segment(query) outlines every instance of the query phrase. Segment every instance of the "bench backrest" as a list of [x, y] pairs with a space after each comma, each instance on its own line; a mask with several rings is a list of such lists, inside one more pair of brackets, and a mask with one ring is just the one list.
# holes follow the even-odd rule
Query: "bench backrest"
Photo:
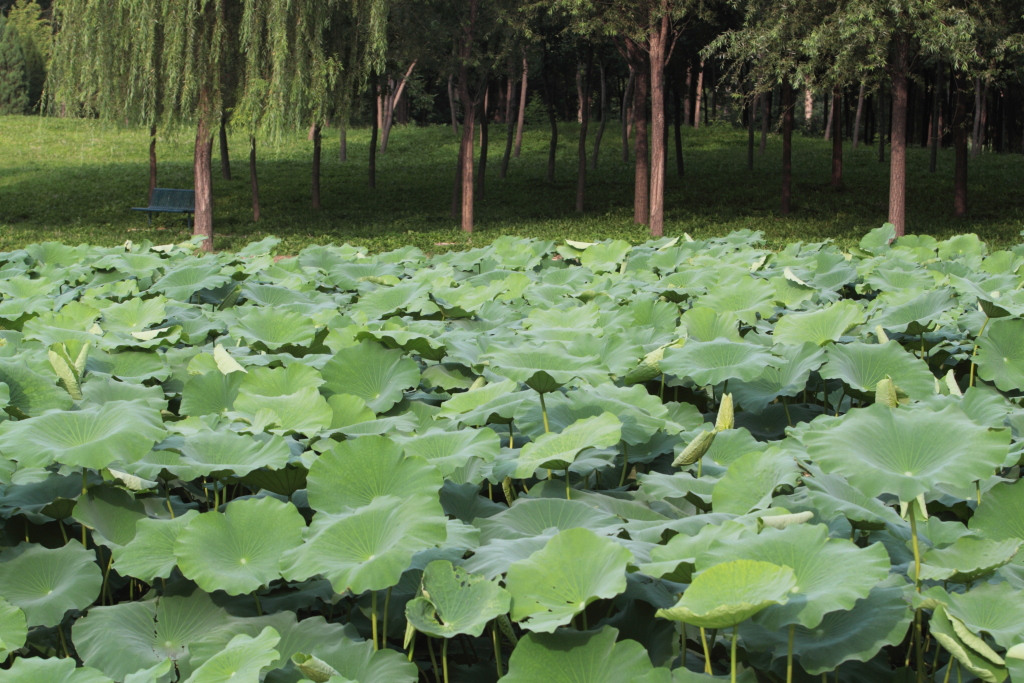
[[154, 188], [150, 202], [150, 206], [157, 207], [162, 207], [184, 211], [194, 211], [195, 197], [194, 190], [159, 188]]

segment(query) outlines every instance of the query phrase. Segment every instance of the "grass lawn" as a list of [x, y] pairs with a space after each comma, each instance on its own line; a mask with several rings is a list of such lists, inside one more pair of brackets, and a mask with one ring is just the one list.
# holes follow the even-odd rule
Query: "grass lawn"
[[[294, 252], [311, 243], [349, 243], [380, 251], [411, 244], [428, 252], [483, 245], [502, 235], [589, 240], [620, 238], [639, 243], [647, 238], [646, 228], [632, 224], [632, 166], [622, 163], [618, 127], [608, 126], [598, 168], [589, 175], [586, 213], [574, 212], [577, 126], [564, 123], [560, 129], [556, 182], [546, 183], [547, 127], [528, 127], [521, 158], [512, 160], [507, 180], [497, 177], [504, 145], [504, 126], [493, 126], [485, 195], [477, 201], [475, 233], [463, 234], [449, 214], [458, 142], [448, 127], [395, 127], [387, 153], [378, 157], [377, 189], [367, 188], [368, 129], [350, 130], [347, 162], [339, 162], [337, 130], [325, 130], [322, 177], [323, 209], [315, 212], [309, 207], [311, 144], [301, 132], [281, 141], [261, 143], [258, 162], [263, 220], [252, 222], [247, 164], [248, 142], [244, 134], [231, 135], [233, 180], [224, 180], [214, 157], [215, 248], [234, 249], [271, 234], [283, 239], [282, 252]], [[155, 215], [150, 229], [144, 214], [127, 209], [145, 204], [148, 181], [148, 132], [142, 129], [124, 129], [93, 121], [0, 116], [0, 249], [8, 250], [45, 240], [106, 245], [148, 239], [161, 244], [189, 237], [183, 216], [168, 214]], [[876, 147], [845, 148], [845, 191], [835, 192], [829, 186], [830, 144], [818, 138], [794, 138], [794, 212], [785, 218], [779, 215], [781, 140], [774, 136], [752, 172], [746, 168], [746, 132], [721, 125], [684, 130], [685, 177], [678, 177], [670, 150], [665, 229], [667, 235], [713, 236], [744, 228], [763, 231], [767, 245], [778, 248], [791, 241], [834, 240], [846, 246], [887, 219], [888, 164], [878, 164]], [[952, 219], [952, 150], [941, 150], [937, 174], [927, 173], [928, 150], [909, 149], [908, 231], [943, 237], [971, 231], [993, 245], [1016, 244], [1024, 227], [1024, 155], [983, 153], [970, 167], [970, 218]], [[159, 186], [191, 188], [192, 139], [189, 130], [159, 135]]]

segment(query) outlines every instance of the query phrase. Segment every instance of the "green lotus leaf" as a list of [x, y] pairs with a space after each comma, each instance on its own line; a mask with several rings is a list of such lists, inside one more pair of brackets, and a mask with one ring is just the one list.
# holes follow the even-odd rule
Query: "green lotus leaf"
[[762, 452], [751, 452], [732, 462], [724, 475], [715, 486], [712, 492], [712, 507], [714, 511], [742, 515], [752, 510], [766, 507], [770, 504], [773, 492], [779, 486], [784, 484], [795, 486], [799, 477], [799, 467], [790, 453], [780, 448], [771, 448]]
[[413, 360], [405, 357], [401, 351], [386, 349], [374, 342], [365, 341], [356, 346], [343, 348], [324, 366], [322, 373], [325, 381], [324, 390], [330, 394], [344, 393], [358, 396], [366, 401], [368, 407], [377, 414], [384, 413], [402, 398], [406, 390], [418, 386], [420, 379], [419, 365]]
[[293, 364], [282, 368], [254, 368], [242, 378], [233, 407], [238, 414], [247, 420], [258, 430], [273, 426], [282, 432], [315, 433], [329, 427], [333, 419], [333, 412], [317, 388], [324, 381], [313, 367], [299, 364]]
[[999, 483], [985, 494], [982, 505], [977, 508], [969, 523], [969, 528], [987, 538], [995, 540], [1010, 539], [1024, 539], [1024, 487], [1016, 483]]
[[950, 653], [964, 669], [971, 674], [988, 683], [1000, 683], [1006, 679], [1008, 673], [1004, 665], [994, 663], [981, 655], [962, 639], [946, 611], [940, 607], [935, 610], [929, 623], [930, 632], [946, 651]]
[[151, 298], [134, 297], [108, 306], [102, 310], [102, 328], [108, 332], [127, 333], [141, 331], [159, 325], [166, 320], [166, 298], [158, 296]]
[[632, 248], [631, 244], [623, 240], [612, 240], [590, 245], [584, 249], [580, 257], [581, 264], [596, 273], [617, 271], [624, 261]]
[[929, 328], [941, 322], [945, 313], [955, 305], [952, 292], [948, 287], [924, 292], [906, 300], [906, 295], [901, 293], [897, 301], [893, 295], [884, 294], [875, 301], [881, 312], [873, 315], [869, 322], [871, 327], [878, 325], [889, 331], [912, 333], [916, 330]]
[[553, 633], [527, 633], [518, 643], [509, 660], [509, 672], [500, 679], [502, 683], [534, 683], [541, 680], [550, 683], [618, 683], [624, 681], [635, 683], [667, 683], [674, 679], [667, 669], [653, 667], [646, 651], [642, 645], [632, 640], [617, 641], [618, 630], [606, 625], [601, 630], [583, 632], [564, 630]]
[[361, 296], [358, 302], [352, 307], [352, 311], [366, 315], [370, 321], [405, 312], [424, 312], [437, 311], [437, 307], [430, 302], [427, 288], [424, 283], [419, 282], [405, 281], [389, 286], [384, 284]]
[[467, 634], [476, 637], [481, 635], [488, 621], [509, 611], [511, 596], [495, 582], [481, 576], [471, 574], [445, 560], [439, 560], [429, 563], [424, 570], [421, 587], [421, 594], [406, 604], [405, 617], [418, 631], [437, 637], [450, 638], [460, 634]]
[[560, 498], [524, 498], [518, 499], [508, 508], [492, 516], [474, 520], [474, 525], [481, 530], [481, 541], [485, 543], [495, 539], [511, 539], [536, 537], [552, 530], [556, 532], [576, 528], [586, 528], [602, 535], [613, 535], [622, 527], [622, 520], [614, 515], [597, 510], [592, 506], [582, 502]]
[[377, 342], [390, 349], [400, 348], [407, 353], [413, 353], [427, 360], [441, 361], [447, 354], [447, 350], [444, 344], [426, 334], [401, 328], [395, 329], [387, 327], [383, 329], [373, 330], [361, 330], [356, 335], [356, 339], [360, 341], [367, 340]]
[[91, 489], [87, 494], [78, 498], [72, 516], [76, 520], [91, 530], [94, 542], [109, 547], [122, 546], [130, 542], [135, 535], [137, 522], [147, 516], [144, 504], [122, 489], [103, 486]]
[[73, 641], [79, 655], [87, 666], [92, 666], [117, 680], [123, 680], [130, 674], [158, 665], [167, 658], [179, 664], [190, 658], [190, 648], [209, 640], [227, 640], [238, 626], [238, 619], [213, 603], [209, 595], [196, 590], [190, 597], [170, 596], [138, 602], [124, 602], [111, 606], [95, 607], [83, 618], [75, 622], [72, 631]]
[[259, 345], [272, 352], [287, 346], [308, 346], [313, 342], [317, 329], [315, 322], [310, 317], [288, 309], [256, 307], [235, 308], [228, 320], [228, 333], [232, 339], [240, 340], [253, 345]]
[[827, 349], [828, 359], [820, 370], [822, 378], [841, 380], [855, 390], [873, 395], [879, 381], [889, 378], [912, 399], [925, 398], [934, 394], [935, 379], [925, 362], [907, 351], [894, 340], [881, 344], [869, 344], [860, 342], [838, 345], [830, 345]]
[[383, 436], [366, 436], [356, 439], [335, 443], [311, 465], [307, 479], [310, 506], [317, 511], [329, 514], [342, 514], [370, 505], [376, 499], [389, 496], [401, 499], [415, 499], [420, 505], [438, 515], [442, 514], [437, 495], [444, 481], [436, 469], [421, 457], [406, 457], [397, 443]]
[[231, 410], [237, 397], [244, 373], [233, 373], [225, 375], [218, 371], [212, 371], [189, 377], [183, 387], [180, 414], [193, 416], [222, 413]]
[[4, 423], [0, 429], [0, 452], [19, 463], [19, 467], [44, 467], [55, 462], [68, 466], [101, 469], [117, 462], [131, 463], [143, 457], [165, 433], [159, 412], [146, 406], [131, 402], [119, 401], [75, 411], [59, 412], [55, 411], [21, 421]]
[[758, 621], [770, 629], [777, 629], [793, 624], [816, 629], [826, 613], [851, 608], [889, 575], [891, 566], [888, 554], [880, 542], [861, 549], [849, 540], [828, 537], [828, 526], [812, 524], [796, 524], [780, 529], [766, 527], [759, 534], [749, 530], [735, 537], [717, 537], [706, 552], [697, 556], [696, 569], [701, 570], [716, 563], [740, 559], [764, 561], [791, 568], [796, 576], [796, 590], [785, 605], [770, 608], [758, 616]]
[[618, 443], [621, 437], [621, 422], [611, 413], [605, 412], [596, 417], [578, 420], [559, 433], [544, 434], [535, 441], [524, 445], [519, 454], [513, 476], [519, 479], [530, 477], [538, 468], [567, 469], [582, 451], [591, 448], [608, 448]]
[[866, 494], [853, 486], [843, 477], [822, 472], [814, 466], [810, 466], [811, 476], [803, 478], [808, 500], [823, 520], [829, 522], [839, 517], [847, 519], [854, 528], [881, 530], [888, 524], [902, 525], [902, 521], [897, 512], [883, 503], [877, 498]]
[[740, 559], [717, 564], [697, 574], [678, 602], [673, 607], [658, 609], [656, 616], [684, 622], [705, 628], [724, 628], [734, 626], [747, 619], [769, 606], [785, 604], [798, 582], [791, 568], [762, 561]]
[[805, 389], [811, 372], [817, 370], [825, 361], [825, 352], [812, 342], [808, 342], [799, 347], [773, 346], [773, 360], [762, 375], [750, 382], [730, 382], [729, 390], [746, 412], [761, 413], [772, 401], [781, 396], [795, 396]]
[[4, 683], [39, 683], [43, 681], [60, 681], [64, 683], [112, 683], [112, 679], [94, 669], [86, 667], [77, 668], [73, 658], [54, 658], [44, 659], [36, 657], [29, 658], [16, 658], [13, 662], [10, 669], [4, 672]]
[[190, 510], [183, 515], [170, 519], [143, 518], [137, 521], [133, 538], [123, 545], [111, 547], [115, 567], [119, 574], [137, 578], [150, 584], [157, 578], [168, 578], [178, 563], [173, 551], [178, 537], [184, 528], [200, 513], [195, 510]]
[[979, 377], [992, 382], [1002, 391], [1016, 391], [1024, 387], [1024, 346], [1020, 342], [1024, 333], [1024, 318], [1001, 318], [989, 321], [984, 333], [977, 340], [978, 345], [977, 364]]
[[500, 376], [525, 384], [539, 393], [549, 393], [575, 381], [597, 385], [608, 380], [608, 373], [601, 369], [600, 359], [595, 356], [583, 356], [573, 353], [564, 345], [558, 342], [548, 342], [541, 348], [500, 348], [485, 355], [482, 359], [489, 363], [491, 370]]
[[183, 480], [188, 481], [220, 471], [227, 471], [236, 476], [242, 477], [259, 468], [281, 469], [288, 463], [290, 452], [287, 442], [281, 437], [275, 435], [268, 438], [257, 438], [250, 435], [241, 434], [221, 428], [217, 430], [202, 429], [188, 435], [166, 439], [159, 450], [155, 450], [140, 462], [144, 476], [157, 476], [161, 470], [165, 469]]
[[56, 384], [56, 379], [52, 374], [47, 376], [36, 372], [20, 360], [0, 359], [0, 381], [8, 387], [7, 410], [23, 416], [37, 416], [46, 411], [56, 409], [67, 410], [74, 404], [67, 392]]
[[1012, 539], [994, 540], [969, 536], [958, 538], [951, 546], [930, 549], [921, 558], [921, 578], [925, 580], [940, 580], [969, 584], [982, 577], [992, 573], [1000, 567], [1010, 562], [1024, 543], [1023, 539]]
[[278, 658], [278, 652], [274, 648], [280, 640], [280, 635], [272, 628], [268, 626], [255, 638], [243, 634], [235, 635], [223, 650], [204, 662], [186, 679], [184, 683], [227, 683], [244, 682], [258, 683], [260, 679], [260, 672]]
[[402, 574], [410, 566], [413, 554], [444, 542], [447, 532], [446, 518], [419, 499], [406, 500], [388, 496], [376, 498], [369, 504], [354, 512], [338, 516], [319, 513], [315, 515], [303, 545], [282, 556], [282, 572], [287, 580], [304, 580], [318, 574], [329, 580], [338, 594], [350, 589], [355, 595], [370, 590], [382, 590], [397, 584]]
[[1006, 654], [1006, 664], [1012, 681], [1017, 681], [1024, 680], [1024, 643], [1019, 643], [1008, 650]]
[[[370, 641], [355, 641], [348, 638], [336, 638], [333, 642], [318, 646], [315, 651], [318, 659], [338, 673], [340, 677], [324, 679], [331, 681], [349, 681], [353, 683], [374, 683], [385, 680], [389, 683], [413, 683], [419, 678], [416, 665], [406, 660], [404, 655], [389, 649], [376, 650]], [[303, 672], [307, 677], [313, 680], [308, 673]], [[300, 656], [295, 654], [293, 661]]]
[[0, 553], [0, 563], [3, 567], [0, 577], [0, 596], [23, 611], [28, 626], [53, 626], [59, 624], [68, 610], [76, 609], [81, 610], [91, 605], [99, 595], [102, 582], [102, 575], [94, 551], [83, 548], [79, 542], [72, 540], [62, 547], [50, 549], [40, 545], [24, 543]]
[[638, 445], [646, 443], [656, 434], [663, 430], [670, 434], [675, 433], [680, 427], [670, 422], [667, 408], [657, 397], [649, 394], [643, 386], [623, 387], [608, 383], [595, 386], [586, 386], [568, 393], [569, 404], [575, 413], [587, 416], [610, 412], [622, 422], [621, 439], [629, 445]]
[[568, 622], [594, 600], [615, 597], [626, 589], [626, 567], [632, 557], [630, 551], [612, 539], [602, 537], [585, 528], [573, 528], [557, 534], [541, 549], [525, 560], [514, 563], [509, 567], [505, 582], [506, 588], [512, 597], [511, 617], [526, 629], [536, 632], [551, 632]]
[[171, 268], [151, 286], [150, 291], [164, 294], [167, 298], [185, 302], [189, 301], [202, 290], [209, 290], [221, 287], [231, 282], [230, 276], [223, 274], [221, 264], [211, 258], [185, 261], [181, 265]]
[[665, 355], [661, 362], [662, 371], [680, 378], [689, 378], [699, 386], [714, 385], [733, 379], [749, 382], [761, 376], [774, 359], [763, 347], [747, 342], [736, 342], [721, 338], [707, 342], [690, 340], [681, 348], [670, 347], [665, 351]]
[[739, 333], [740, 320], [736, 314], [729, 311], [720, 311], [703, 306], [694, 306], [683, 313], [680, 319], [681, 325], [686, 328], [686, 339], [706, 342], [710, 342], [719, 338], [723, 338], [735, 342], [743, 341]]
[[[867, 597], [857, 601], [852, 609], [826, 613], [818, 627], [808, 628], [798, 625], [794, 628], [793, 651], [805, 671], [814, 676], [836, 670], [844, 662], [852, 661], [865, 662], [870, 660], [884, 647], [898, 645], [906, 636], [913, 614], [903, 598], [904, 587], [899, 580], [889, 580], [873, 589]], [[789, 629], [766, 628], [753, 619], [740, 625], [740, 635], [746, 649], [758, 652], [771, 652], [773, 658], [784, 658], [787, 652]]]
[[976, 424], [955, 406], [949, 405], [940, 410], [921, 405], [895, 409], [875, 403], [867, 408], [851, 411], [838, 424], [816, 427], [814, 423], [801, 437], [811, 458], [827, 472], [836, 472], [846, 477], [851, 484], [869, 497], [891, 492], [907, 502], [921, 495], [936, 494], [935, 487], [945, 484], [965, 486], [971, 482], [987, 478], [1006, 459], [1009, 436], [1006, 430], [990, 430]]
[[27, 637], [27, 626], [26, 617], [23, 611], [0, 596], [0, 659], [6, 660], [10, 653], [20, 648], [25, 644]]
[[773, 287], [765, 280], [753, 277], [744, 269], [737, 269], [721, 278], [708, 294], [698, 299], [698, 304], [720, 312], [733, 312], [745, 323], [752, 324], [759, 318], [769, 318], [774, 311], [773, 301], [775, 293]]
[[518, 389], [518, 383], [513, 380], [502, 380], [463, 392], [454, 394], [442, 404], [442, 408], [438, 416], [454, 420], [459, 423], [471, 426], [480, 426], [490, 423], [506, 423], [510, 422], [520, 404], [526, 400], [532, 400], [531, 392]]
[[799, 346], [808, 342], [821, 346], [829, 342], [838, 341], [851, 327], [864, 322], [864, 311], [856, 301], [842, 300], [823, 308], [809, 312], [787, 313], [779, 319], [773, 331], [773, 338], [777, 344]]
[[83, 405], [98, 404], [104, 404], [116, 401], [124, 401], [142, 404], [154, 410], [163, 410], [167, 408], [167, 398], [161, 386], [130, 383], [107, 377], [92, 376], [82, 385]]
[[124, 351], [111, 354], [101, 350], [96, 350], [90, 353], [86, 366], [87, 372], [108, 375], [129, 382], [141, 383], [152, 378], [161, 381], [166, 380], [170, 374], [170, 369], [162, 355], [148, 352], [134, 351]]
[[94, 344], [98, 341], [99, 330], [94, 325], [99, 316], [99, 311], [95, 308], [79, 301], [71, 301], [57, 311], [45, 311], [24, 323], [22, 330], [27, 340], [39, 340], [45, 347], [73, 341]]
[[963, 593], [949, 593], [949, 602], [945, 608], [949, 615], [959, 620], [973, 633], [987, 633], [1002, 647], [1009, 648], [1024, 640], [1024, 614], [1019, 610], [1007, 607], [1019, 603], [1020, 591], [1004, 581], [1003, 583], [982, 583]]
[[282, 554], [299, 546], [306, 523], [294, 505], [269, 497], [236, 500], [228, 503], [223, 513], [212, 511], [203, 513], [192, 519], [178, 535], [173, 549], [181, 572], [207, 591], [222, 590], [231, 595], [250, 593], [278, 578]]
[[479, 429], [466, 428], [456, 431], [447, 431], [439, 429], [432, 429], [417, 435], [396, 437], [396, 442], [400, 444], [407, 455], [422, 458], [438, 469], [442, 476], [451, 477], [453, 473], [473, 460], [483, 463], [493, 462], [498, 456], [501, 447], [498, 435], [489, 428]]

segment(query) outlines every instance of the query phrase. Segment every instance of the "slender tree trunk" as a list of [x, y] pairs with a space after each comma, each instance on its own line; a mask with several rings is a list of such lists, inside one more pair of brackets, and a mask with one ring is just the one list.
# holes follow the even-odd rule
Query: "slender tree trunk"
[[453, 76], [449, 74], [448, 81], [448, 94], [452, 127], [454, 135], [458, 138], [459, 134], [459, 129], [456, 111], [454, 87], [453, 86]]
[[633, 109], [632, 100], [636, 85], [636, 70], [632, 64], [629, 67], [629, 77], [623, 95], [622, 106], [620, 116], [621, 123], [622, 159], [623, 163], [628, 163], [630, 158], [629, 143], [632, 125], [633, 115]]
[[553, 183], [555, 179], [556, 161], [556, 156], [558, 137], [557, 117], [554, 100], [555, 100], [555, 91], [550, 82], [551, 78], [551, 74], [546, 72], [542, 72], [542, 78], [544, 82], [546, 106], [549, 121], [550, 133], [549, 149], [547, 165], [546, 180], [549, 183]]
[[954, 173], [954, 207], [953, 212], [956, 217], [965, 217], [968, 212], [968, 160], [969, 154], [968, 145], [967, 112], [968, 85], [964, 76], [958, 72], [953, 83], [955, 90], [953, 119], [951, 124], [955, 154]]
[[942, 95], [942, 83], [944, 79], [944, 69], [941, 61], [936, 66], [933, 93], [933, 101], [931, 121], [930, 149], [929, 172], [934, 173], [937, 169], [937, 161], [939, 148], [941, 144], [940, 119]]
[[519, 158], [521, 151], [526, 108], [528, 93], [528, 61], [524, 50], [522, 57], [522, 70], [520, 92], [519, 105], [517, 115], [516, 134], [513, 154], [515, 158]]
[[861, 137], [861, 129], [863, 117], [865, 100], [865, 83], [861, 82], [859, 89], [855, 116], [854, 118], [852, 147], [855, 151], [858, 148]]
[[905, 235], [906, 187], [906, 159], [908, 95], [909, 39], [905, 34], [897, 39], [895, 61], [892, 79], [891, 143], [890, 160], [889, 222], [895, 227], [895, 233], [897, 237]]
[[601, 143], [607, 124], [608, 113], [607, 98], [607, 85], [605, 67], [603, 63], [599, 63], [598, 67], [599, 71], [600, 85], [600, 101], [599, 108], [600, 122], [594, 138], [593, 151], [590, 163], [591, 170], [597, 168]]
[[205, 95], [201, 95], [200, 113], [194, 148], [194, 188], [195, 192], [194, 235], [201, 236], [205, 238], [201, 245], [202, 250], [208, 252], [213, 251], [212, 183], [211, 158], [213, 136], [210, 131], [206, 116], [202, 115], [206, 108], [202, 105], [206, 99]]
[[843, 186], [843, 138], [841, 131], [840, 117], [842, 109], [841, 100], [842, 92], [840, 86], [835, 86], [833, 90], [832, 104], [833, 116], [832, 162], [831, 187], [836, 190], [841, 190]]
[[781, 214], [788, 215], [791, 211], [792, 165], [792, 134], [794, 117], [793, 112], [793, 89], [788, 79], [784, 79], [781, 87], [782, 127], [783, 148], [782, 153], [782, 177]]
[[667, 135], [665, 110], [665, 68], [670, 46], [669, 15], [667, 8], [667, 0], [662, 0], [662, 16], [660, 25], [657, 29], [650, 31], [648, 40], [650, 68], [652, 121], [651, 126], [651, 158], [649, 203], [650, 207], [649, 223], [651, 237], [661, 237], [664, 233], [664, 186], [666, 174], [666, 143]]
[[761, 96], [761, 134], [759, 150], [760, 154], [764, 154], [766, 150], [767, 137], [769, 132], [771, 113], [771, 107], [772, 91], [770, 90]]
[[697, 77], [696, 94], [694, 108], [694, 122], [693, 126], [696, 130], [700, 128], [701, 120], [701, 111], [703, 96], [704, 64], [704, 60], [701, 60], [699, 64], [699, 69]]
[[633, 66], [636, 74], [634, 87], [632, 116], [635, 128], [635, 148], [634, 223], [648, 225], [650, 218], [650, 179], [651, 175], [649, 155], [649, 145], [647, 119], [647, 103], [650, 73], [647, 67], [647, 55], [643, 48], [634, 41], [628, 40], [626, 44], [630, 62]]
[[826, 125], [824, 131], [823, 139], [826, 141], [832, 140], [832, 132], [834, 123], [836, 119], [836, 98], [833, 90], [833, 96], [829, 101], [829, 105], [826, 117]]
[[219, 149], [221, 165], [222, 178], [226, 180], [232, 180], [230, 162], [228, 140], [226, 129], [226, 116], [222, 115], [219, 128]]
[[313, 154], [311, 186], [312, 202], [312, 208], [318, 211], [321, 207], [320, 184], [321, 152], [321, 127], [319, 123], [315, 123], [313, 131]]
[[480, 198], [484, 198], [485, 194], [485, 181], [489, 147], [489, 88], [486, 83], [484, 86], [484, 96], [480, 119], [480, 146], [479, 165], [476, 175], [476, 189]]
[[989, 83], [987, 79], [976, 78], [975, 83], [975, 102], [974, 127], [971, 156], [976, 157], [980, 154], [985, 143], [985, 131], [987, 123], [987, 100]]
[[499, 174], [500, 179], [506, 179], [513, 147], [516, 126], [516, 122], [512, 115], [514, 107], [514, 100], [515, 94], [514, 81], [510, 74], [507, 80], [506, 111], [506, 142]]
[[347, 122], [344, 116], [342, 118], [339, 125], [339, 162], [346, 162], [348, 158], [347, 151]]
[[388, 79], [388, 86], [387, 91], [384, 95], [383, 107], [378, 103], [380, 113], [381, 127], [380, 153], [386, 153], [390, 134], [394, 121], [395, 106], [402, 96], [405, 87], [418, 61], [413, 60], [396, 86], [392, 79]]
[[465, 156], [465, 140], [462, 136], [460, 139], [460, 146], [457, 159], [450, 212], [453, 219], [460, 220], [462, 207], [462, 184], [463, 164]]
[[156, 124], [151, 124], [150, 129], [149, 162], [149, 193], [148, 197], [151, 201], [153, 193], [157, 186], [157, 160], [156, 147], [157, 143], [156, 132]]
[[462, 155], [461, 165], [461, 228], [464, 232], [472, 233], [474, 225], [474, 127], [476, 111], [476, 103], [470, 93], [469, 74], [469, 63], [472, 56], [472, 47], [479, 4], [479, 0], [469, 0], [469, 18], [464, 28], [459, 51], [460, 67], [458, 90], [464, 114], [461, 151]]
[[257, 156], [256, 147], [256, 137], [250, 134], [249, 172], [250, 179], [253, 219], [254, 222], [259, 222], [260, 218], [260, 207], [259, 188], [256, 163]]
[[592, 55], [588, 54], [586, 64], [580, 66], [577, 71], [578, 77], [579, 109], [580, 118], [579, 129], [577, 178], [575, 210], [581, 213], [585, 210], [585, 200], [587, 165], [587, 135], [589, 126], [590, 112], [591, 75], [593, 68]]
[[687, 126], [692, 126], [693, 119], [692, 110], [692, 105], [695, 94], [692, 92], [693, 88], [693, 67], [688, 65], [685, 70], [685, 91], [683, 103], [684, 120]]
[[813, 130], [813, 107], [814, 103], [813, 94], [813, 90], [809, 87], [807, 87], [804, 92], [804, 130], [809, 133]]

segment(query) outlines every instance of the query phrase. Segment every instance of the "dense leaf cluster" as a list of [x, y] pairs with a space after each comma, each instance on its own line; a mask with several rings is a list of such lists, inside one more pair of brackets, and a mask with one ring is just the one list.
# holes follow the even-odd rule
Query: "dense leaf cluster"
[[352, 247], [308, 247], [294, 258], [277, 259], [270, 239], [233, 254], [194, 256], [194, 245], [99, 248], [43, 243], [0, 256], [0, 517], [0, 655], [7, 681], [397, 681], [418, 679], [643, 681], [700, 680], [731, 670], [775, 680], [841, 671], [842, 680], [877, 681], [908, 674], [1024, 680], [1024, 615], [1017, 609], [1024, 587], [1024, 489], [1019, 481], [1024, 421], [1024, 247], [991, 252], [975, 237], [893, 239], [889, 225], [871, 233], [850, 253], [828, 244], [795, 244], [777, 253], [760, 249], [756, 232], [703, 241], [570, 243], [500, 239], [484, 249], [428, 256], [413, 247], [372, 256]]

